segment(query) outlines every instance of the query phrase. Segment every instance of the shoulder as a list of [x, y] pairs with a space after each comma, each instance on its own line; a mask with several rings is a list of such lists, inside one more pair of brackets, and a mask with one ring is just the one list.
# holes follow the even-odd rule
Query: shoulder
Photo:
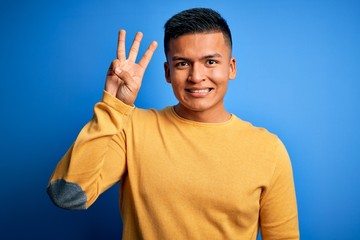
[[132, 125], [143, 126], [147, 127], [161, 124], [162, 125], [166, 123], [167, 122], [171, 121], [170, 117], [168, 112], [170, 111], [169, 108], [171, 107], [167, 107], [163, 109], [159, 110], [151, 108], [150, 109], [146, 109], [135, 107], [135, 108], [132, 113], [131, 117], [131, 121]]
[[270, 132], [267, 128], [263, 127], [256, 126], [249, 122], [241, 119], [235, 116], [235, 123], [234, 132], [238, 136], [238, 139], [242, 139], [242, 143], [244, 144], [250, 149], [262, 155], [264, 159], [268, 159], [272, 161], [276, 160], [280, 158], [287, 158], [287, 152], [285, 147], [282, 141], [276, 133]]
[[274, 133], [269, 131], [269, 130], [264, 127], [258, 126], [253, 125], [251, 122], [247, 121], [241, 119], [236, 116], [234, 116], [233, 122], [234, 122], [233, 126], [235, 131], [240, 132], [241, 132], [241, 134], [251, 138], [255, 141], [257, 140], [260, 141], [275, 142], [279, 141], [279, 140], [278, 136]]
[[147, 109], [146, 109], [135, 107], [135, 108], [132, 115], [133, 115], [133, 119], [142, 120], [140, 119], [149, 118], [162, 118], [166, 117], [170, 107], [165, 107], [164, 109], [158, 110], [153, 108]]

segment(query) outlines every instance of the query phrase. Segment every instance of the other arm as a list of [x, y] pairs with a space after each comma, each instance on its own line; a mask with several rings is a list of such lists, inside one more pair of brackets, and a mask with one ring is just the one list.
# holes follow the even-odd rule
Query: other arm
[[298, 216], [295, 190], [292, 171], [291, 163], [287, 152], [284, 146], [280, 140], [279, 141], [276, 151], [275, 156], [277, 158], [277, 162], [271, 181], [270, 185], [262, 194], [260, 201], [261, 206], [260, 211], [260, 224], [262, 239], [265, 240], [298, 240], [299, 238]]

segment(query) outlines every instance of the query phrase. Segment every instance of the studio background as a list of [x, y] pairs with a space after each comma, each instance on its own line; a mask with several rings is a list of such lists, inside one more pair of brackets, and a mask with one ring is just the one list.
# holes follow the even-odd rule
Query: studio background
[[136, 102], [136, 107], [160, 109], [176, 103], [170, 85], [165, 82], [163, 70], [163, 26], [166, 20], [177, 12], [192, 7], [210, 7], [220, 12], [227, 20], [232, 31], [234, 44], [233, 54], [237, 59], [238, 75], [230, 84], [226, 104], [229, 111], [257, 126], [264, 127], [279, 136], [287, 147], [292, 162], [298, 203], [301, 239], [356, 239], [360, 234], [359, 184], [360, 110], [359, 106], [360, 36], [360, 1], [309, 1], [255, 0], [211, 1], [160, 1], [104, 1], [86, 0], [76, 1], [2, 0], [0, 4], [0, 106], [1, 113], [0, 210], [0, 239], [121, 239], [121, 222], [118, 205], [118, 184], [103, 194], [88, 211], [69, 211], [56, 208], [46, 194], [47, 183], [57, 163], [75, 139], [82, 126], [92, 117], [93, 105], [100, 100], [108, 66], [115, 56], [118, 30], [122, 28], [127, 30], [127, 48], [138, 30], [144, 33], [140, 56], [152, 40], [159, 41], [159, 46], [145, 74], [142, 87]]

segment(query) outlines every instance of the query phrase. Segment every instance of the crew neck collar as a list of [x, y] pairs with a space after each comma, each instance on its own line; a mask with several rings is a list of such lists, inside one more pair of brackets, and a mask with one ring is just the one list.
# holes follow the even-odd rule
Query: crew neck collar
[[177, 114], [174, 108], [176, 107], [174, 106], [170, 106], [166, 108], [168, 108], [170, 113], [178, 120], [184, 123], [195, 125], [210, 126], [216, 126], [227, 125], [231, 123], [235, 118], [235, 115], [234, 115], [230, 113], [230, 118], [227, 120], [226, 121], [217, 123], [218, 122], [211, 123], [213, 122], [203, 122], [187, 119], [182, 117]]

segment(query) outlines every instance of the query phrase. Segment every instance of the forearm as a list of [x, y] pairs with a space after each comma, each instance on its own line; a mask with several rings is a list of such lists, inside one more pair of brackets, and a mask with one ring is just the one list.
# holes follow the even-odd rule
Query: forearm
[[124, 104], [104, 91], [103, 100], [95, 105], [94, 110], [94, 116], [90, 122], [84, 126], [74, 143], [58, 164], [50, 180], [48, 188], [48, 192], [54, 203], [60, 207], [72, 209], [81, 209], [88, 208], [96, 199], [100, 194], [120, 179], [125, 169], [125, 159], [124, 136], [122, 132], [125, 123], [128, 119], [131, 113], [133, 108]]

